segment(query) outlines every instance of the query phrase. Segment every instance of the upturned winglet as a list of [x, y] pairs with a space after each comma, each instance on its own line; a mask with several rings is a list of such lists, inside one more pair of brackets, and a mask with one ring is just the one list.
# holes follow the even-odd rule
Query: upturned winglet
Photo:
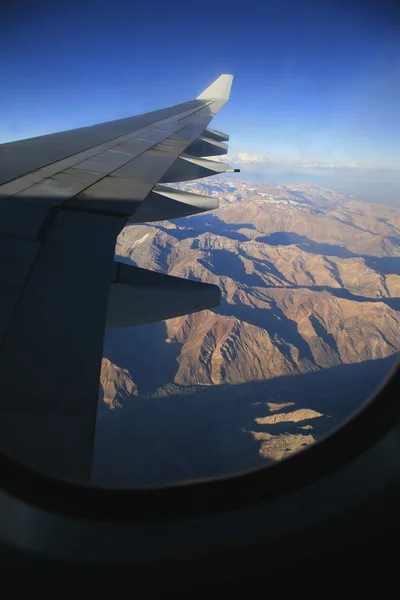
[[219, 77], [196, 98], [199, 99], [213, 99], [228, 100], [230, 95], [231, 88], [233, 79], [233, 75], [229, 74], [223, 74]]

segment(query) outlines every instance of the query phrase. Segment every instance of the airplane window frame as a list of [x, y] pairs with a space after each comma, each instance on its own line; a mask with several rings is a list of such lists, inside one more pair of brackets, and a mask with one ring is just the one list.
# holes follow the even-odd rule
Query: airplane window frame
[[7, 494], [32, 506], [62, 516], [82, 518], [100, 522], [127, 523], [142, 523], [197, 516], [242, 508], [264, 502], [299, 489], [318, 480], [351, 461], [376, 444], [400, 422], [400, 403], [397, 398], [400, 385], [400, 358], [372, 395], [353, 415], [315, 444], [274, 464], [242, 473], [230, 474], [223, 478], [182, 482], [169, 486], [150, 488], [102, 488], [72, 481], [61, 480], [49, 475], [40, 473], [0, 453], [0, 489]]

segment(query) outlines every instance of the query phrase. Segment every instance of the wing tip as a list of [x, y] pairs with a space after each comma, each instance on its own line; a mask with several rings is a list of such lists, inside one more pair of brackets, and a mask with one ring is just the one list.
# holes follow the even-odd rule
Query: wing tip
[[208, 87], [195, 99], [209, 99], [228, 100], [230, 95], [231, 88], [233, 80], [233, 74], [222, 74]]

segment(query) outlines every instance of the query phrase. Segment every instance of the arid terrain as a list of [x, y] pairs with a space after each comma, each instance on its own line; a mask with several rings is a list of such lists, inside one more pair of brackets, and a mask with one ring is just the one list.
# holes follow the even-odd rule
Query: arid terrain
[[284, 185], [258, 184], [226, 176], [180, 186], [192, 191], [218, 196], [221, 208], [208, 214], [168, 222], [137, 225], [125, 228], [119, 237], [116, 250], [120, 260], [152, 270], [219, 285], [223, 297], [218, 308], [139, 327], [106, 331], [98, 422], [95, 476], [101, 482], [134, 486], [159, 484], [182, 479], [219, 475], [267, 464], [315, 442], [360, 408], [396, 361], [400, 345], [400, 208], [379, 203], [363, 203], [354, 198], [317, 185]]

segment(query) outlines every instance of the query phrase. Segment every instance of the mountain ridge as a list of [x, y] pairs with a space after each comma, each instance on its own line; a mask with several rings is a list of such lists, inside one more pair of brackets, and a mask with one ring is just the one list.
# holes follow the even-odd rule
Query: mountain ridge
[[[392, 206], [366, 204], [333, 190], [313, 185], [278, 186], [233, 180], [225, 176], [214, 179], [213, 184], [193, 182], [176, 186], [192, 191], [218, 196], [221, 205], [217, 211], [170, 222], [142, 224], [124, 229], [118, 239], [116, 249], [117, 259], [145, 268], [219, 285], [222, 295], [221, 307], [169, 320], [160, 325], [147, 351], [159, 353], [160, 361], [169, 365], [164, 374], [143, 394], [139, 386], [138, 395], [152, 402], [168, 402], [177, 395], [189, 402], [204, 403], [204, 410], [212, 420], [217, 413], [205, 400], [207, 395], [221, 399], [227, 386], [232, 393], [243, 385], [254, 385], [294, 377], [293, 382], [305, 376], [345, 365], [366, 364], [392, 359], [400, 349], [400, 210]], [[334, 410], [327, 414], [327, 390], [319, 406], [309, 407], [306, 401], [296, 400], [295, 411], [316, 410], [321, 416], [302, 424], [280, 416], [270, 431], [270, 421], [248, 423], [235, 434], [238, 445], [242, 434], [251, 437], [264, 461], [281, 458], [319, 439], [320, 435], [300, 428], [317, 427], [326, 433], [338, 420]], [[125, 356], [131, 355], [133, 382], [136, 356], [133, 345], [135, 333], [124, 335]], [[117, 365], [124, 352], [115, 352], [116, 334], [110, 332], [114, 345], [105, 344], [105, 357]], [[116, 398], [117, 405], [126, 405], [126, 398]], [[292, 402], [293, 387], [284, 402]], [[354, 402], [348, 397], [349, 414]], [[124, 364], [130, 378], [131, 367]]]

